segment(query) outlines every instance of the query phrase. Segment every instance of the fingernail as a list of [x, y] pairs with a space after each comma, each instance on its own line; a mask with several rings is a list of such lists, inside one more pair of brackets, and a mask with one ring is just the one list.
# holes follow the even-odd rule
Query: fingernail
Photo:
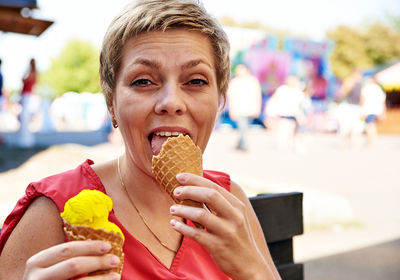
[[177, 196], [178, 196], [182, 193], [182, 189], [180, 188], [176, 188], [174, 191], [174, 195]]
[[172, 205], [170, 208], [170, 213], [175, 213], [177, 209], [176, 205]]
[[176, 226], [177, 222], [175, 219], [171, 219], [173, 220], [170, 220], [170, 224], [173, 226]]
[[187, 174], [183, 173], [179, 173], [181, 174], [177, 174], [176, 177], [179, 182], [183, 183], [187, 181], [187, 176], [188, 178]]
[[110, 261], [110, 265], [115, 266], [119, 264], [120, 262], [120, 260], [117, 256], [113, 255], [112, 257], [111, 255]]
[[111, 244], [107, 242], [101, 242], [100, 245], [100, 251], [103, 252], [108, 252], [111, 248]]
[[117, 280], [121, 279], [120, 274], [114, 273], [109, 276], [111, 276], [111, 280]]

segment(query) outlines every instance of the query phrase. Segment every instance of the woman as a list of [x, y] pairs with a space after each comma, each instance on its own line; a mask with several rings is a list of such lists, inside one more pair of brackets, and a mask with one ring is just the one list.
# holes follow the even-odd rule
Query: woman
[[[171, 0], [167, 1], [144, 0], [126, 7], [111, 24], [105, 36], [100, 59], [100, 71], [102, 86], [114, 127], [119, 127], [125, 146], [125, 153], [119, 158], [112, 161], [98, 164], [87, 161], [76, 169], [47, 178], [28, 187], [27, 196], [20, 201], [11, 217], [7, 219], [0, 242], [0, 249], [4, 246], [0, 259], [2, 278], [47, 279], [67, 279], [84, 273], [116, 266], [118, 262], [116, 256], [108, 254], [109, 244], [96, 241], [78, 241], [66, 243], [59, 214], [66, 200], [84, 188], [97, 189], [107, 193], [113, 199], [114, 207], [109, 219], [121, 227], [126, 238], [124, 245], [125, 258], [122, 279], [280, 279], [271, 259], [260, 226], [248, 200], [242, 190], [225, 173], [205, 171], [203, 178], [192, 174], [179, 174], [177, 177], [182, 186], [173, 193], [178, 199], [191, 199], [206, 203], [216, 216], [202, 209], [177, 205], [155, 180], [151, 170], [152, 155], [158, 152], [167, 134], [186, 133], [204, 151], [213, 128], [220, 105], [224, 102], [229, 76], [229, 45], [225, 34], [215, 20], [206, 13], [202, 7], [192, 1]], [[207, 230], [194, 228], [186, 219], [203, 224]], [[119, 279], [119, 275], [110, 274], [97, 279]]]
[[305, 93], [301, 89], [301, 81], [295, 76], [288, 76], [284, 84], [278, 87], [277, 89], [268, 101], [268, 103], [265, 109], [268, 122], [268, 118], [277, 116], [276, 141], [276, 145], [278, 149], [286, 150], [287, 149], [291, 150], [295, 148], [295, 143], [296, 133], [299, 127], [305, 124], [305, 115], [304, 110], [307, 100]]
[[246, 151], [248, 150], [248, 145], [247, 136], [248, 130], [253, 119], [258, 117], [261, 113], [262, 93], [261, 86], [257, 78], [251, 74], [250, 70], [244, 64], [238, 64], [235, 69], [235, 77], [230, 81], [227, 93], [229, 102], [229, 115], [232, 120], [236, 121], [238, 127], [239, 139], [236, 148], [237, 150]]
[[377, 122], [383, 118], [384, 118], [386, 109], [386, 94], [385, 92], [378, 83], [375, 76], [373, 76], [367, 79], [361, 89], [360, 98], [360, 105], [363, 117], [364, 117], [366, 138], [367, 140], [366, 144], [370, 146], [375, 142], [378, 133], [377, 128]]
[[37, 77], [37, 73], [35, 60], [32, 58], [29, 63], [29, 67], [22, 80], [23, 85], [21, 93], [21, 101], [22, 109], [20, 117], [20, 127], [18, 133], [18, 146], [23, 147], [32, 147], [34, 144], [34, 137], [33, 133], [29, 130], [29, 124], [31, 120], [33, 112], [32, 107], [32, 96], [34, 87], [36, 83]]

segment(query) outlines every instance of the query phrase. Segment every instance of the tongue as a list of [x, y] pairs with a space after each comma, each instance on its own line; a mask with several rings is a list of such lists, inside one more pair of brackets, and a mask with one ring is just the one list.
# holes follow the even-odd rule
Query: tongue
[[168, 138], [169, 137], [163, 136], [153, 135], [151, 142], [152, 151], [153, 155], [158, 155], [160, 152], [163, 144]]

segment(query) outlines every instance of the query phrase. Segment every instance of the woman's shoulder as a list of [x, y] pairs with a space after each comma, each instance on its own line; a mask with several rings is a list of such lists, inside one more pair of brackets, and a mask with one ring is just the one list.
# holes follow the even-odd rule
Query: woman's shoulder
[[68, 192], [75, 192], [85, 188], [102, 190], [103, 186], [101, 180], [93, 170], [91, 166], [94, 162], [88, 159], [84, 162], [73, 169], [62, 172], [45, 178], [39, 181], [30, 184], [34, 186], [35, 190], [44, 194], [58, 190], [65, 194], [66, 197], [69, 197]]
[[[39, 205], [56, 205], [58, 212], [62, 212], [66, 201], [77, 194], [84, 189], [97, 189], [104, 192], [104, 188], [100, 180], [90, 166], [94, 162], [90, 160], [87, 160], [76, 168], [64, 172], [47, 177], [39, 181], [30, 183], [26, 189], [25, 195], [20, 198], [12, 211], [8, 216], [4, 222], [0, 239], [0, 251], [8, 237], [20, 221], [30, 207], [36, 201], [46, 201]], [[38, 209], [36, 206], [34, 209]]]
[[0, 263], [4, 270], [1, 272], [5, 275], [12, 275], [17, 278], [22, 277], [26, 260], [36, 252], [57, 244], [64, 242], [65, 240], [62, 228], [62, 224], [57, 207], [49, 198], [43, 196], [36, 198], [26, 210], [22, 218], [18, 223], [11, 227], [7, 226], [2, 230], [2, 234], [0, 238]]
[[224, 188], [228, 191], [230, 192], [242, 201], [248, 201], [247, 196], [245, 192], [240, 186], [239, 184], [231, 180], [230, 175], [226, 173], [218, 171], [210, 170], [204, 170], [203, 172], [203, 176]]
[[102, 182], [91, 166], [95, 163], [89, 159], [84, 162], [73, 169], [47, 177], [37, 182], [31, 183], [27, 190], [26, 194], [29, 196], [30, 191], [37, 193], [32, 196], [43, 195], [53, 200], [61, 211], [63, 211], [64, 203], [70, 198], [76, 195], [84, 189], [94, 189], [105, 192]]
[[232, 181], [229, 174], [223, 172], [211, 170], [204, 170], [203, 172], [203, 176], [224, 188], [231, 193], [246, 205], [247, 208], [251, 208], [251, 206], [248, 197], [246, 193], [240, 185], [234, 181]]

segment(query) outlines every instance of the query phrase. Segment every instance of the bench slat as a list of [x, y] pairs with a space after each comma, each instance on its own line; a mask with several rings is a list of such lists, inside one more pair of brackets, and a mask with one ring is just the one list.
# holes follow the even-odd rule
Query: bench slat
[[262, 228], [267, 242], [273, 242], [288, 239], [296, 235], [299, 235], [303, 233], [303, 214], [302, 201], [303, 193], [293, 192], [291, 193], [269, 194], [262, 194], [250, 198], [250, 201], [260, 222]]
[[282, 280], [304, 280], [303, 264], [299, 263], [294, 263], [293, 258], [293, 237], [303, 233], [303, 209], [302, 205], [303, 193], [294, 192], [292, 193], [266, 194], [258, 195], [249, 199], [262, 227], [272, 258], [281, 276]]
[[293, 243], [292, 238], [284, 240], [273, 242], [268, 243], [268, 247], [273, 260], [276, 265], [291, 263], [293, 262]]
[[282, 279], [283, 280], [303, 280], [304, 278], [304, 273], [303, 268], [304, 268], [303, 264], [296, 263], [292, 263], [290, 264], [282, 265], [277, 267], [279, 273]]

